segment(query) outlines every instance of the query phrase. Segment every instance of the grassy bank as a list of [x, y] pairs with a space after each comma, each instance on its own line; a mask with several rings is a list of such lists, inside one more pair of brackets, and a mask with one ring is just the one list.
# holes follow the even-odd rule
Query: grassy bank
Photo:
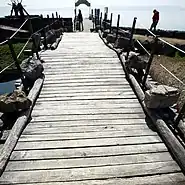
[[[175, 87], [181, 90], [181, 95], [179, 99], [178, 103], [181, 107], [185, 102], [185, 86], [184, 88], [185, 81], [185, 57], [180, 57], [178, 52], [176, 52], [176, 56], [174, 57], [170, 57], [162, 55], [156, 56], [155, 56], [151, 67], [150, 74], [154, 80], [162, 84], [163, 84]], [[161, 38], [168, 42], [174, 45], [178, 44], [181, 45], [185, 45], [185, 40], [169, 38]], [[149, 40], [147, 41], [152, 41], [153, 38], [140, 35], [134, 35], [134, 38], [139, 40], [142, 41]], [[183, 85], [181, 82], [180, 82], [165, 70], [163, 67], [164, 67], [170, 71], [172, 73], [179, 79], [184, 83]]]
[[[152, 64], [150, 72], [151, 75], [154, 80], [162, 84], [163, 84], [175, 87], [179, 89], [180, 89], [181, 93], [180, 99], [179, 99], [178, 103], [181, 107], [185, 102], [185, 86], [184, 88], [185, 80], [185, 58], [177, 57], [179, 56], [174, 57], [160, 56], [155, 56], [155, 57]], [[183, 85], [181, 82], [180, 82], [165, 70], [162, 66], [163, 66], [166, 68], [184, 83]]]
[[[174, 45], [179, 44], [183, 44], [181, 45], [185, 44], [185, 40], [172, 38], [168, 38], [164, 37], [166, 38], [160, 37], [162, 39]], [[150, 37], [145, 36], [141, 35], [134, 35], [134, 38], [139, 40], [142, 41], [149, 40], [150, 41], [154, 38], [150, 36]]]
[[[0, 71], [4, 68], [11, 64], [13, 61], [12, 56], [10, 52], [9, 47], [8, 45], [2, 45], [4, 46], [0, 46]], [[16, 54], [18, 55], [22, 49], [25, 43], [16, 43], [18, 44], [13, 44], [14, 48]], [[27, 57], [23, 54], [22, 54], [19, 59], [20, 63], [21, 62]], [[31, 48], [31, 44], [30, 42], [26, 48], [27, 49]], [[9, 69], [15, 68], [15, 66], [11, 66], [13, 67]]]

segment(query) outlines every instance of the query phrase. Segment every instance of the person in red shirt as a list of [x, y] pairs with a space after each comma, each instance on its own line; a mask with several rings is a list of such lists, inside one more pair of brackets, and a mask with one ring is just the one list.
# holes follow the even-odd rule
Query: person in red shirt
[[152, 25], [151, 25], [150, 29], [152, 32], [152, 30], [156, 31], [156, 28], [159, 21], [159, 12], [156, 10], [153, 11], [154, 14], [152, 19], [153, 19]]

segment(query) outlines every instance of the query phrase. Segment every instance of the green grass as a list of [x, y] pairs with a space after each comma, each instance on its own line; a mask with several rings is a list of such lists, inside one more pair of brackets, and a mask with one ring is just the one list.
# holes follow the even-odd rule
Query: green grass
[[[6, 45], [0, 46], [0, 71], [9, 65], [13, 62], [12, 56], [10, 52], [8, 44]], [[13, 44], [14, 50], [17, 56], [19, 54], [25, 44], [26, 43], [15, 43], [17, 44]], [[19, 59], [20, 64], [26, 57], [23, 53], [22, 53]], [[25, 49], [30, 49], [31, 47], [31, 43], [29, 43]], [[15, 66], [13, 66], [10, 68], [8, 69], [11, 70], [13, 68], [15, 68]]]

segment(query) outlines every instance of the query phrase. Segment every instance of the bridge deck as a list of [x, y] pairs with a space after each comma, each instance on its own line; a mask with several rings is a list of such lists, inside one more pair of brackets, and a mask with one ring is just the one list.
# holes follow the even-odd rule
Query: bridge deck
[[66, 33], [58, 49], [54, 51], [48, 51], [42, 54], [42, 58], [46, 61], [45, 66], [45, 73], [46, 77], [44, 86], [32, 114], [32, 120], [24, 131], [17, 145], [12, 154], [9, 162], [0, 180], [1, 184], [23, 184], [46, 185], [104, 185], [130, 185], [143, 184], [177, 185], [185, 183], [185, 179], [181, 171], [176, 163], [171, 157], [162, 141], [156, 133], [149, 129], [145, 120], [145, 115], [136, 97], [128, 83], [119, 61], [115, 53], [107, 48], [100, 40], [97, 34], [87, 33]]

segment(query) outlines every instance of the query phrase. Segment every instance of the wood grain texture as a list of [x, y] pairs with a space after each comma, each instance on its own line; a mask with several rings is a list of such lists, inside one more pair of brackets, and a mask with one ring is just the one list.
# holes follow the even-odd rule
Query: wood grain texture
[[42, 91], [36, 104], [32, 115], [32, 119], [22, 134], [16, 147], [12, 153], [10, 160], [5, 171], [0, 179], [0, 184], [49, 185], [104, 185], [122, 184], [129, 185], [144, 185], [148, 184], [167, 185], [182, 185], [185, 181], [180, 169], [168, 152], [166, 147], [156, 132], [152, 131], [149, 124], [145, 119], [145, 115], [125, 76], [116, 53], [109, 50], [99, 38], [97, 33], [66, 33], [58, 47], [55, 51], [47, 51], [41, 54], [44, 61], [46, 79]]

